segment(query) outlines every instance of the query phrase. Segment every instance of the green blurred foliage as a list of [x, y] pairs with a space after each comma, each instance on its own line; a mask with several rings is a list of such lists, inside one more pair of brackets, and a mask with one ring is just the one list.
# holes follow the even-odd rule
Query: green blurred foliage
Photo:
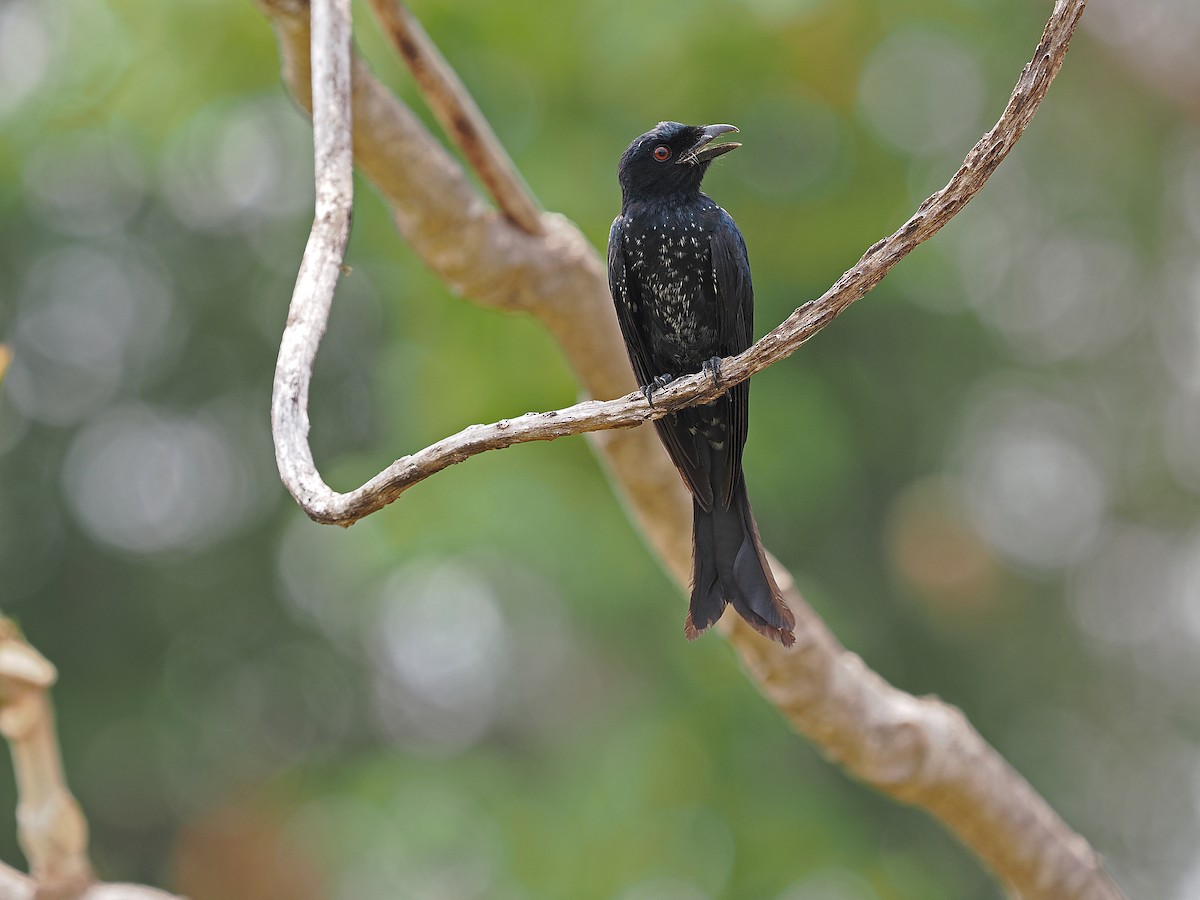
[[[416, 487], [398, 504], [345, 531], [310, 524], [277, 484], [267, 420], [274, 352], [311, 213], [311, 133], [281, 88], [272, 31], [251, 3], [8, 0], [0, 9], [0, 337], [15, 355], [0, 404], [0, 602], [62, 673], [56, 693], [66, 768], [91, 820], [95, 858], [105, 877], [156, 882], [204, 898], [321, 897], [873, 900], [998, 897], [994, 883], [935, 823], [852, 782], [795, 736], [749, 684], [720, 639], [682, 640], [683, 601], [634, 533], [582, 438], [483, 455]], [[1137, 78], [1115, 4], [1096, 1], [1042, 113], [983, 195], [873, 293], [794, 356], [756, 378], [747, 474], [763, 534], [844, 643], [901, 688], [948, 698], [1103, 852], [1132, 895], [1195, 897], [1200, 596], [1197, 254], [1200, 232], [1200, 137], [1166, 92]], [[419, 3], [414, 9], [473, 91], [542, 203], [573, 218], [599, 248], [620, 202], [613, 169], [626, 142], [661, 119], [739, 124], [745, 147], [712, 170], [706, 187], [742, 224], [754, 264], [760, 334], [824, 288], [945, 180], [997, 114], [1040, 32], [1048, 6], [979, 0], [761, 0], [585, 3]], [[450, 295], [398, 239], [372, 186], [360, 181], [348, 264], [312, 388], [313, 447], [330, 483], [349, 488], [393, 459], [469, 424], [572, 403], [578, 391], [558, 350], [531, 320], [479, 310]], [[428, 114], [364, 8], [356, 8], [358, 44], [379, 75], [428, 120]], [[1147, 14], [1138, 38], [1176, 46], [1161, 13]], [[0, 857], [19, 861], [11, 817], [0, 828]], [[12, 776], [2, 776], [0, 808], [14, 808]]]

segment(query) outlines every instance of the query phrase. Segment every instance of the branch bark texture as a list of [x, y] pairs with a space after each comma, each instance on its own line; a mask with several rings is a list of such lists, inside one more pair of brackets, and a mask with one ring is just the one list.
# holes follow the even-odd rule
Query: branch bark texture
[[[483, 306], [526, 310], [540, 319], [560, 343], [588, 395], [624, 397], [473, 426], [398, 461], [353, 492], [335, 493], [320, 481], [307, 446], [307, 381], [329, 305], [330, 282], [310, 277], [310, 255], [335, 276], [343, 242], [320, 245], [322, 187], [318, 186], [318, 215], [293, 298], [276, 377], [273, 417], [281, 475], [306, 512], [317, 521], [347, 525], [391, 502], [413, 483], [481, 451], [588, 431], [626, 502], [664, 566], [685, 586], [690, 564], [690, 503], [651, 430], [631, 427], [715, 395], [790, 354], [876, 285], [900, 259], [946, 224], [980, 189], [1029, 124], [1060, 66], [1086, 0], [1059, 0], [998, 122], [975, 146], [945, 187], [927, 199], [897, 231], [874, 244], [823, 296], [801, 307], [744, 354], [723, 361], [720, 388], [701, 375], [680, 379], [656, 394], [653, 408], [636, 392], [612, 311], [602, 262], [575, 227], [560, 215], [540, 214], [541, 228], [526, 230], [484, 204], [463, 172], [414, 115], [375, 79], [337, 31], [310, 39], [308, 9], [300, 0], [258, 0], [277, 31], [286, 83], [304, 107], [331, 102], [353, 110], [353, 159], [388, 200], [401, 232], [427, 264], [455, 289]], [[839, 643], [798, 594], [789, 573], [772, 563], [797, 619], [797, 644], [789, 650], [764, 640], [731, 616], [723, 619], [723, 632], [740, 654], [750, 678], [800, 732], [846, 770], [892, 796], [928, 810], [987, 865], [1015, 896], [1061, 900], [1121, 897], [1096, 854], [976, 732], [958, 710], [934, 698], [915, 698], [890, 686]], [[327, 54], [348, 58], [352, 74], [349, 94], [331, 92], [316, 57]], [[460, 87], [426, 94], [443, 119], [466, 110]], [[420, 28], [406, 32], [414, 60], [437, 58]], [[333, 139], [316, 126], [318, 160]], [[338, 144], [338, 167], [348, 168], [348, 146]]]
[[452, 68], [426, 34], [420, 23], [403, 4], [392, 0], [371, 0], [371, 5], [378, 21], [420, 87], [439, 123], [466, 157], [502, 213], [515, 226], [532, 235], [543, 234], [542, 212], [523, 179], [486, 120]]

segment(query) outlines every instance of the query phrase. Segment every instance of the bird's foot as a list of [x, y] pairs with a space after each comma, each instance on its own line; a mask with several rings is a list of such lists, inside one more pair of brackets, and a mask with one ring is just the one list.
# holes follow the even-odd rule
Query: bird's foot
[[650, 406], [653, 406], [652, 396], [654, 392], [668, 385], [674, 380], [674, 376], [670, 374], [661, 374], [653, 379], [651, 382], [643, 386], [641, 390]]
[[721, 380], [721, 357], [715, 356], [705, 361], [702, 365], [702, 372], [711, 377], [715, 385], [719, 385]]

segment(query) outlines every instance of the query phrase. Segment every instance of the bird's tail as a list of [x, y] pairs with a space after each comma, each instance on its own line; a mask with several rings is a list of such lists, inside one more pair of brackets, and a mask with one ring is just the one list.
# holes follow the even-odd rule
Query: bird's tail
[[749, 503], [744, 481], [739, 481], [730, 505], [724, 508], [716, 503], [707, 511], [694, 501], [693, 576], [690, 606], [685, 625], [687, 639], [694, 639], [718, 620], [727, 604], [731, 604], [743, 619], [761, 634], [786, 646], [794, 644], [794, 617], [782, 598], [769, 566]]

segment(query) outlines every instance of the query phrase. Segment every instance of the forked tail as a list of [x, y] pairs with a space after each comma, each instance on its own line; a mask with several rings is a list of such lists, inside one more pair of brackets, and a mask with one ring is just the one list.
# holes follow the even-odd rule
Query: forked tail
[[694, 500], [693, 559], [693, 575], [690, 607], [685, 626], [687, 639], [694, 639], [718, 620], [727, 604], [731, 604], [741, 617], [758, 632], [786, 646], [794, 644], [794, 616], [785, 603], [771, 572], [750, 507], [744, 482], [740, 479], [729, 507], [715, 505], [707, 512]]

